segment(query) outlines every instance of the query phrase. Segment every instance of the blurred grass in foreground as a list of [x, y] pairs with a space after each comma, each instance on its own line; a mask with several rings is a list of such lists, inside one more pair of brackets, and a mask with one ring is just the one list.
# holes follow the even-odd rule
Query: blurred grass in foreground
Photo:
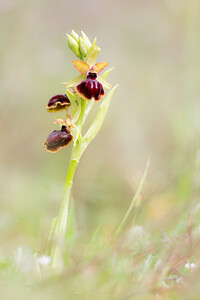
[[[129, 215], [129, 226], [123, 230], [114, 243], [106, 245], [100, 226], [96, 231], [90, 242], [85, 240], [81, 244], [74, 220], [74, 208], [71, 204], [68, 232], [66, 236], [66, 269], [61, 275], [51, 275], [51, 271], [45, 262], [40, 264], [38, 259], [42, 254], [33, 255], [30, 250], [19, 247], [12, 258], [1, 257], [0, 263], [1, 285], [1, 297], [7, 299], [52, 299], [56, 298], [61, 299], [183, 299], [198, 299], [199, 292], [199, 273], [200, 219], [200, 205], [195, 202], [185, 209], [175, 209], [170, 212], [168, 218], [164, 218], [159, 222], [152, 222], [150, 226], [141, 226], [135, 225], [135, 220]], [[184, 266], [188, 262], [188, 267]]]
[[141, 190], [143, 182], [147, 174], [144, 175], [135, 197], [132, 208], [127, 216], [128, 225], [125, 230], [122, 223], [109, 242], [105, 240], [101, 230], [101, 226], [98, 226], [90, 240], [81, 240], [75, 222], [74, 203], [71, 203], [67, 234], [63, 247], [65, 251], [65, 269], [60, 275], [53, 274], [49, 264], [48, 257], [40, 253], [33, 254], [31, 250], [19, 247], [11, 258], [1, 257], [0, 261], [1, 295], [2, 299], [52, 299], [56, 298], [61, 299], [167, 299], [198, 299], [200, 292], [199, 283], [200, 275], [199, 271], [200, 247], [200, 205], [193, 197], [189, 207], [176, 206], [161, 220], [152, 222], [147, 226], [136, 225], [137, 214], [139, 213], [143, 199], [141, 197]]

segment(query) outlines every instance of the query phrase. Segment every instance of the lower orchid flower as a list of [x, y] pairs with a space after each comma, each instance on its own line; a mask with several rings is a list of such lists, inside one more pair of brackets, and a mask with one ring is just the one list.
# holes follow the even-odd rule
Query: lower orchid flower
[[65, 147], [72, 141], [73, 137], [70, 132], [70, 127], [68, 126], [63, 125], [61, 129], [62, 130], [54, 130], [47, 138], [44, 143], [45, 148], [46, 146], [46, 151], [49, 152], [54, 152], [52, 153], [58, 152], [61, 148]]

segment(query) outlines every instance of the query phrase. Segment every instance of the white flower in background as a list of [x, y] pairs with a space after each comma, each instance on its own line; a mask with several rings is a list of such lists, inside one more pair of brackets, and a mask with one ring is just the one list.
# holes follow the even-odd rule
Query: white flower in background
[[195, 263], [192, 263], [186, 262], [184, 266], [186, 268], [193, 271], [194, 270], [198, 267], [197, 266]]
[[37, 260], [39, 264], [39, 265], [46, 266], [50, 264], [51, 263], [51, 259], [50, 256], [44, 255], [43, 255], [39, 257], [38, 256]]

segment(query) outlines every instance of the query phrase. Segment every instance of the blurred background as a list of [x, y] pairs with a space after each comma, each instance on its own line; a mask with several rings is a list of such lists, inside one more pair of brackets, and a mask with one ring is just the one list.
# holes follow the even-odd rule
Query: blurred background
[[[199, 189], [200, 154], [199, 150], [200, 124], [199, 116], [200, 106], [200, 41], [199, 37], [200, 19], [200, 0], [141, 0], [125, 1], [113, 0], [90, 1], [40, 0], [0, 0], [0, 33], [1, 37], [0, 58], [0, 228], [1, 255], [11, 255], [16, 247], [21, 246], [29, 247], [35, 251], [44, 251], [51, 221], [58, 213], [63, 194], [63, 188], [70, 152], [70, 146], [56, 154], [47, 153], [42, 145], [49, 133], [57, 127], [53, 123], [59, 114], [49, 114], [44, 107], [52, 96], [65, 91], [61, 81], [68, 81], [78, 74], [71, 62], [75, 57], [67, 46], [66, 33], [71, 33], [72, 28], [79, 33], [82, 29], [92, 41], [97, 35], [97, 44], [102, 50], [99, 56], [98, 62], [108, 61], [110, 66], [116, 67], [107, 80], [113, 85], [120, 84], [112, 100], [107, 117], [99, 134], [86, 151], [77, 170], [72, 193], [75, 202], [76, 220], [80, 235], [87, 240], [100, 223], [103, 234], [106, 238], [121, 220], [137, 188], [149, 157], [150, 165], [146, 183], [143, 190], [143, 203], [136, 223], [148, 223], [161, 219], [181, 203], [188, 204], [192, 194]], [[91, 114], [87, 127], [95, 114]]]

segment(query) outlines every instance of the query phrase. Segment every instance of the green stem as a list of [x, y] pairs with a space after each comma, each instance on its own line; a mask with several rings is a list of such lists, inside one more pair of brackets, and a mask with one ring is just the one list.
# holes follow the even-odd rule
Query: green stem
[[[70, 196], [73, 183], [74, 174], [78, 164], [80, 157], [78, 157], [75, 159], [73, 158], [73, 154], [79, 143], [79, 141], [74, 147], [73, 145], [72, 151], [71, 158], [68, 169], [65, 182], [64, 191], [65, 193], [63, 201], [62, 201], [60, 210], [55, 227], [53, 234], [52, 240], [53, 244], [51, 248], [51, 261], [52, 267], [58, 271], [62, 269], [63, 265], [63, 259], [62, 250], [64, 246], [64, 239], [66, 231], [69, 209]], [[80, 132], [83, 124], [83, 120], [86, 102], [85, 100], [81, 100], [81, 112], [79, 118], [77, 122], [77, 127], [78, 125]]]
[[78, 120], [76, 124], [79, 130], [80, 132], [81, 130], [83, 125], [83, 121], [84, 117], [86, 104], [86, 100], [82, 99], [81, 100], [81, 112]]
[[61, 270], [63, 266], [62, 251], [64, 244], [64, 240], [66, 229], [68, 219], [69, 205], [71, 190], [73, 183], [74, 174], [78, 163], [76, 160], [71, 160], [69, 165], [65, 183], [65, 195], [63, 200], [61, 204], [60, 212], [58, 217], [54, 233], [53, 244], [51, 251], [52, 267], [58, 270]]

